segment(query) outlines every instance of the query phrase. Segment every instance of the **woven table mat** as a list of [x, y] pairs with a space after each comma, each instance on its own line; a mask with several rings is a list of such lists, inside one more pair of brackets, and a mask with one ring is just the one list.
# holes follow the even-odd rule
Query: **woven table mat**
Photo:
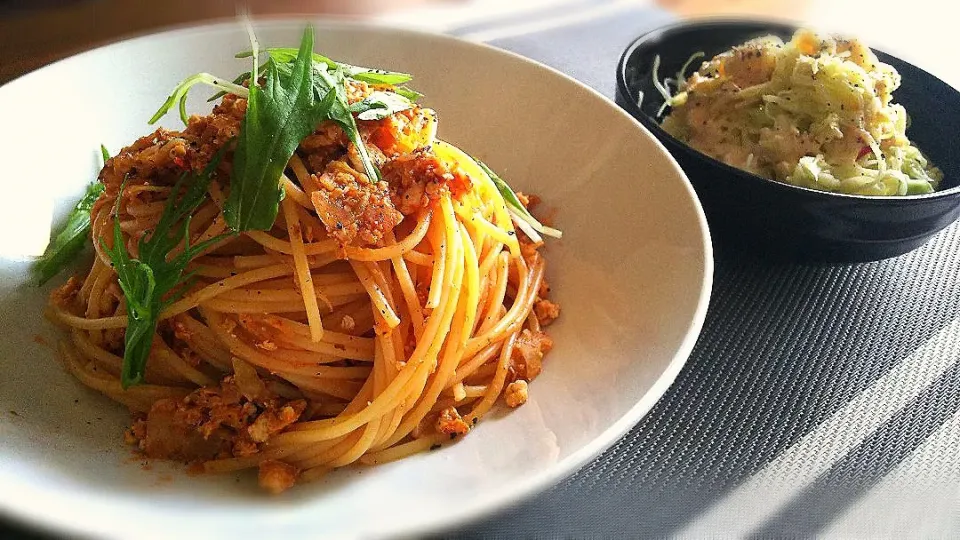
[[[958, 536], [960, 529], [956, 503], [960, 481], [960, 391], [960, 278], [960, 229], [953, 225], [917, 251], [890, 260], [856, 265], [807, 265], [776, 262], [737, 247], [716, 243], [716, 273], [710, 309], [698, 344], [678, 379], [652, 412], [614, 447], [555, 488], [516, 507], [456, 531], [455, 536], [492, 538], [563, 537], [801, 537], [812, 536], [903, 537]], [[660, 10], [605, 2], [585, 21], [540, 28], [535, 24], [459, 32], [542, 62], [574, 77], [613, 99], [618, 56], [633, 38], [672, 19]]]

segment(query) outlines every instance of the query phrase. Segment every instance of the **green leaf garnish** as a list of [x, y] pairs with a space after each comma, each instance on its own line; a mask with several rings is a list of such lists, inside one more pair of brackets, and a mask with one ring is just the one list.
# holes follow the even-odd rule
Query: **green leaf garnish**
[[38, 285], [42, 285], [59, 273], [82, 251], [90, 231], [90, 212], [94, 203], [104, 191], [104, 185], [99, 182], [93, 182], [88, 186], [84, 196], [79, 201], [71, 212], [62, 228], [57, 233], [43, 254], [32, 266], [32, 270], [37, 280]]
[[[393, 86], [403, 84], [412, 80], [412, 75], [404, 73], [356, 66], [335, 61], [318, 53], [313, 53], [313, 61], [318, 64], [322, 64], [329, 70], [342, 70], [347, 78], [372, 84]], [[290, 63], [296, 58], [298, 50], [293, 48], [269, 48], [264, 50], [269, 53], [271, 58], [278, 63]], [[246, 58], [252, 56], [253, 51], [246, 51], [237, 54], [235, 58]]]
[[394, 88], [394, 92], [406, 98], [411, 102], [415, 102], [424, 95], [406, 86], [398, 86]]
[[[231, 82], [235, 85], [242, 88], [242, 83], [249, 78], [249, 72], [240, 74]], [[221, 90], [214, 94], [209, 98], [208, 97], [207, 102], [212, 102], [217, 100], [221, 98], [231, 92], [225, 90]], [[261, 73], [264, 68], [267, 66], [262, 66]]]
[[148, 122], [150, 124], [154, 124], [170, 110], [174, 105], [178, 105], [182, 122], [186, 124], [188, 120], [185, 108], [187, 95], [190, 89], [194, 86], [201, 83], [209, 85], [220, 89], [223, 91], [235, 94], [242, 97], [247, 97], [247, 88], [207, 73], [200, 73], [189, 77], [180, 82], [170, 95]]
[[[412, 80], [412, 76], [402, 73], [373, 70], [366, 68], [358, 68], [351, 66], [346, 71], [349, 78], [375, 85], [388, 85], [393, 86], [402, 84]], [[360, 71], [349, 71], [351, 69]]]
[[[147, 361], [160, 315], [165, 308], [183, 296], [190, 286], [190, 276], [183, 277], [183, 273], [190, 260], [213, 244], [224, 239], [230, 232], [191, 246], [189, 224], [192, 215], [203, 201], [210, 183], [223, 154], [222, 149], [200, 174], [184, 174], [173, 187], [160, 218], [152, 232], [138, 241], [138, 258], [131, 258], [125, 246], [119, 218], [119, 208], [125, 183], [121, 186], [114, 211], [113, 246], [108, 246], [101, 238], [101, 245], [111, 260], [126, 301], [128, 315], [123, 362], [121, 372], [121, 384], [124, 389], [143, 382]], [[182, 241], [185, 248], [172, 258], [168, 256]]]
[[536, 242], [540, 240], [536, 233], [555, 238], [562, 238], [562, 232], [556, 229], [543, 225], [530, 214], [520, 201], [516, 194], [508, 184], [479, 159], [474, 158], [474, 160], [491, 179], [506, 202], [512, 215], [526, 235]]
[[316, 129], [317, 124], [326, 119], [340, 120], [336, 107], [339, 90], [344, 90], [318, 76], [327, 73], [315, 71], [311, 58], [314, 36], [312, 27], [306, 27], [297, 57], [286, 69], [276, 62], [267, 63], [264, 88], [256, 84], [250, 85], [246, 115], [242, 122], [234, 157], [230, 192], [224, 207], [224, 214], [227, 224], [236, 231], [269, 229], [274, 225], [281, 198], [280, 177], [288, 162], [301, 141]]
[[380, 120], [398, 112], [410, 109], [414, 106], [408, 99], [396, 93], [391, 92], [375, 91], [364, 99], [349, 106], [350, 111], [357, 116], [358, 120]]
[[[42, 256], [35, 261], [31, 269], [37, 280], [37, 285], [41, 286], [59, 273], [82, 251], [88, 237], [91, 225], [91, 218], [90, 213], [93, 205], [104, 191], [104, 185], [98, 181], [88, 185], [84, 195], [77, 203], [62, 227], [55, 235]], [[101, 145], [101, 154], [104, 163], [111, 158], [105, 146]]]
[[324, 102], [329, 104], [326, 118], [339, 124], [349, 139], [356, 147], [362, 162], [365, 173], [372, 182], [380, 180], [380, 173], [374, 166], [369, 156], [365, 145], [361, 139], [356, 123], [347, 100], [345, 73], [339, 68], [332, 72], [326, 71], [319, 71], [320, 79], [332, 90], [328, 90]]
[[[375, 70], [335, 62], [324, 56], [313, 52], [314, 93], [325, 105], [325, 120], [331, 120], [337, 123], [345, 132], [348, 138], [357, 148], [366, 176], [375, 181], [380, 179], [380, 173], [374, 166], [362, 141], [347, 98], [347, 78], [351, 77], [351, 73], [371, 73]], [[277, 66], [281, 73], [292, 69], [290, 61], [292, 49], [282, 48], [266, 49], [272, 55], [269, 63]], [[410, 81], [410, 75], [391, 72], [377, 72], [381, 75], [395, 75]]]

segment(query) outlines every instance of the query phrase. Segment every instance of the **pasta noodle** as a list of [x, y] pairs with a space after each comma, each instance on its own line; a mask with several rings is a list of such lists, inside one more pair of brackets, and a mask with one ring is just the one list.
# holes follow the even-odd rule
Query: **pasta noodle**
[[[367, 153], [378, 159], [384, 178], [370, 180], [356, 163], [357, 148], [334, 122], [324, 122], [296, 150], [279, 182], [285, 195], [273, 227], [221, 237], [227, 227], [223, 214], [231, 164], [228, 152], [187, 228], [192, 246], [205, 239], [220, 239], [190, 260], [188, 288], [162, 310], [148, 359], [144, 383], [123, 389], [121, 378], [128, 304], [109, 255], [115, 215], [131, 258], [137, 256], [138, 241], [150, 235], [174, 191], [170, 185], [183, 170], [205, 167], [213, 152], [233, 144], [228, 136], [243, 116], [245, 100], [229, 93], [209, 117], [192, 117], [183, 133], [160, 130], [135, 142], [106, 163], [100, 177], [106, 188], [90, 214], [96, 256], [87, 275], [74, 277], [52, 294], [48, 316], [70, 332], [59, 348], [67, 368], [80, 382], [127, 406], [136, 415], [127, 439], [148, 456], [191, 461], [211, 473], [259, 467], [262, 486], [279, 492], [297, 480], [317, 479], [331, 469], [356, 463], [373, 464], [396, 460], [465, 436], [511, 386], [534, 379], [552, 342], [540, 329], [557, 316], [558, 307], [546, 299], [545, 264], [537, 243], [516, 232], [506, 203], [490, 177], [463, 152], [435, 138], [435, 113], [418, 107], [358, 124]], [[370, 85], [352, 82], [353, 102], [375, 90]], [[365, 197], [363, 205], [349, 206], [352, 197]]]

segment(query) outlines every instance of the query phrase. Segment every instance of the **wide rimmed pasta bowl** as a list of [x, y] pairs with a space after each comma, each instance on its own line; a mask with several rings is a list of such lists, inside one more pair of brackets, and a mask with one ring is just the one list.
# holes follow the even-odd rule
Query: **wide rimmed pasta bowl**
[[[441, 36], [346, 24], [317, 23], [317, 50], [350, 64], [380, 66], [411, 73], [425, 103], [440, 113], [440, 137], [474, 153], [520, 190], [539, 194], [565, 235], [547, 247], [548, 276], [563, 315], [550, 329], [555, 345], [540, 376], [530, 384], [530, 401], [513, 411], [501, 405], [460, 442], [384, 465], [347, 467], [273, 497], [260, 493], [251, 473], [190, 476], [182, 465], [144, 460], [122, 441], [130, 413], [77, 382], [61, 366], [54, 348], [64, 334], [43, 318], [47, 298], [54, 284], [39, 289], [31, 282], [29, 253], [49, 235], [51, 223], [62, 219], [97, 172], [99, 144], [118, 149], [151, 129], [145, 123], [180, 78], [203, 70], [232, 75], [248, 67], [232, 56], [250, 47], [242, 26], [231, 22], [172, 31], [117, 43], [51, 65], [0, 88], [3, 183], [0, 278], [0, 441], [0, 510], [14, 518], [55, 530], [104, 537], [379, 537], [419, 533], [453, 525], [516, 502], [570, 474], [622, 436], [648, 412], [671, 384], [693, 347], [705, 315], [712, 279], [712, 247], [702, 210], [682, 171], [656, 139], [624, 112], [592, 90], [548, 68], [502, 51]], [[303, 21], [262, 21], [254, 24], [260, 41], [271, 47], [297, 44]], [[197, 93], [187, 104], [192, 112], [206, 112], [210, 108]]]

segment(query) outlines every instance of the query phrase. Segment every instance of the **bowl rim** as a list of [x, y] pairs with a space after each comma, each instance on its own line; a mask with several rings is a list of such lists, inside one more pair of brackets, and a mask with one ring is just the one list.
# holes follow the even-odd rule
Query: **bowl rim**
[[[411, 537], [448, 532], [452, 527], [468, 525], [526, 500], [571, 476], [613, 446], [650, 413], [671, 387], [692, 353], [704, 325], [713, 289], [715, 266], [712, 237], [702, 205], [687, 175], [661, 141], [640, 122], [597, 90], [559, 70], [521, 54], [485, 43], [470, 41], [448, 34], [313, 14], [280, 14], [252, 17], [254, 28], [296, 26], [309, 22], [317, 28], [346, 32], [391, 33], [406, 39], [419, 39], [440, 44], [447, 43], [466, 46], [531, 66], [564, 80], [609, 106], [637, 129], [638, 135], [648, 137], [682, 181], [679, 189], [689, 197], [696, 223], [703, 264], [696, 304], [676, 349], [672, 352], [663, 370], [644, 393], [617, 419], [606, 427], [598, 436], [584, 444], [549, 470], [535, 474], [512, 486], [484, 496], [430, 521], [414, 521], [403, 524], [403, 531], [383, 533], [381, 529], [366, 528], [362, 532], [369, 537], [394, 536]], [[18, 77], [1, 85], [0, 90], [11, 85], [29, 84], [37, 72], [47, 72], [78, 58], [101, 53], [105, 49], [158, 38], [181, 36], [218, 30], [237, 24], [235, 18], [224, 17], [216, 19], [157, 28], [97, 44]], [[0, 517], [31, 525], [54, 534], [71, 533], [117, 537], [116, 527], [85, 521], [70, 521], [67, 514], [53, 514], [40, 507], [27, 505], [24, 500], [0, 496]], [[44, 488], [29, 492], [30, 496], [48, 495], [48, 491]], [[200, 527], [186, 537], [192, 537], [209, 531]], [[35, 488], [37, 483], [26, 481], [14, 485]]]
[[[802, 194], [811, 197], [862, 202], [868, 204], [882, 205], [892, 203], [921, 203], [954, 197], [960, 193], [960, 185], [926, 194], [910, 195], [892, 195], [886, 196], [850, 194], [818, 190], [777, 181], [735, 167], [706, 154], [675, 137], [662, 128], [659, 122], [641, 109], [634, 99], [626, 75], [629, 60], [638, 49], [645, 45], [654, 37], [667, 35], [688, 29], [735, 28], [747, 25], [762, 26], [772, 30], [795, 31], [804, 27], [790, 21], [760, 18], [736, 17], [701, 17], [663, 25], [645, 32], [630, 42], [621, 54], [616, 67], [616, 91], [619, 98], [617, 103], [659, 138], [690, 151], [691, 155], [706, 164], [756, 183], [761, 183], [771, 189], [778, 189], [785, 194], [790, 193]], [[929, 72], [882, 50], [870, 47], [876, 53], [890, 57], [920, 72], [942, 84], [955, 94], [960, 95], [959, 91]]]

